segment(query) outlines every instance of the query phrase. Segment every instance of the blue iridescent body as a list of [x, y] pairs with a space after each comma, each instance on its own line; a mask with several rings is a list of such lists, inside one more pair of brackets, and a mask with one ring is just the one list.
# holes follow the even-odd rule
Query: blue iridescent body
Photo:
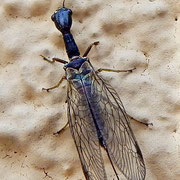
[[[90, 115], [91, 115], [95, 125], [100, 143], [103, 147], [103, 144], [105, 144], [105, 141], [103, 141], [103, 136], [105, 139], [105, 135], [103, 131], [103, 124], [102, 117], [100, 112], [102, 111], [101, 108], [97, 102], [98, 102], [99, 94], [95, 92], [95, 88], [92, 84], [92, 76], [94, 72], [94, 71], [90, 64], [89, 63], [87, 58], [79, 58], [81, 59], [77, 59], [64, 66], [68, 69], [66, 69], [66, 76], [67, 80], [71, 82], [74, 87], [78, 92], [80, 95], [81, 93], [81, 100], [84, 99], [83, 104], [81, 105], [88, 107], [90, 111]], [[77, 65], [79, 65], [81, 65], [77, 67]], [[80, 60], [80, 64], [79, 62]]]
[[65, 75], [68, 82], [67, 96], [68, 110], [68, 120], [70, 128], [80, 159], [84, 174], [87, 180], [107, 180], [107, 177], [101, 151], [102, 146], [106, 152], [117, 179], [120, 180], [116, 169], [120, 170], [128, 180], [144, 180], [146, 172], [145, 170], [145, 166], [141, 151], [138, 145], [130, 126], [128, 116], [120, 99], [116, 91], [97, 74], [87, 57], [81, 57], [73, 36], [70, 31], [72, 23], [72, 11], [64, 7], [57, 10], [51, 17], [55, 24], [58, 30], [62, 33], [66, 49], [70, 62], [64, 65]]
[[51, 18], [55, 23], [56, 26], [58, 30], [60, 30], [63, 36], [63, 37], [65, 44], [66, 50], [69, 58], [71, 58], [75, 56], [79, 56], [80, 54], [77, 46], [74, 40], [73, 36], [70, 31], [70, 30], [72, 23], [72, 17], [71, 19], [72, 12], [71, 10], [63, 7], [63, 8], [60, 9], [51, 16]]
[[[52, 15], [52, 19], [55, 23], [56, 27], [60, 30], [63, 36], [67, 53], [69, 58], [77, 57], [64, 66], [64, 70], [65, 68], [67, 73], [68, 72], [68, 68], [75, 69], [75, 72], [70, 72], [71, 76], [70, 77], [66, 75], [67, 80], [72, 81], [74, 85], [75, 88], [80, 92], [82, 96], [86, 96], [87, 103], [83, 105], [89, 106], [90, 109], [97, 129], [99, 140], [102, 141], [103, 136], [101, 133], [100, 129], [103, 129], [102, 125], [104, 124], [100, 121], [100, 114], [97, 114], [97, 108], [95, 104], [92, 102], [97, 102], [95, 98], [93, 101], [94, 97], [91, 96], [92, 87], [91, 86], [91, 82], [89, 78], [86, 77], [89, 77], [89, 72], [93, 72], [93, 71], [92, 67], [91, 69], [86, 67], [83, 69], [84, 68], [80, 68], [87, 59], [87, 58], [80, 57], [80, 55], [79, 51], [72, 34], [71, 34], [70, 30], [72, 23], [72, 17], [71, 19], [72, 12], [70, 9], [66, 8], [62, 8]], [[80, 69], [81, 73], [79, 72], [79, 69]]]

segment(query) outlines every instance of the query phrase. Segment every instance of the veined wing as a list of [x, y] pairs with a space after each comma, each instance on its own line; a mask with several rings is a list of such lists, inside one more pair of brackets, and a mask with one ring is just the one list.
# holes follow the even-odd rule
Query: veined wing
[[[103, 161], [100, 148], [99, 141], [97, 134], [96, 129], [90, 109], [85, 95], [82, 90], [81, 94], [78, 90], [73, 86], [71, 82], [69, 82], [67, 98], [68, 106], [68, 117], [70, 129], [77, 148], [81, 163], [84, 174], [87, 180], [107, 180]], [[83, 84], [81, 87], [82, 88]]]
[[129, 180], [145, 180], [145, 167], [142, 155], [139, 147], [130, 126], [128, 117], [121, 101], [118, 95], [112, 87], [96, 74], [89, 62], [84, 62], [79, 71], [71, 69], [70, 76], [69, 86], [68, 93], [68, 112], [70, 128], [80, 157], [81, 162], [86, 179], [99, 180], [105, 180], [107, 179], [101, 154], [100, 148], [100, 144], [105, 148], [111, 161], [124, 175]]
[[94, 71], [94, 75], [91, 80], [94, 84], [95, 94], [99, 93], [99, 104], [101, 111], [101, 115], [102, 115], [101, 119], [102, 121], [103, 127], [101, 131], [103, 135], [104, 146], [112, 161], [124, 175], [128, 180], [144, 180], [146, 172], [144, 162], [141, 151], [134, 135], [130, 126], [129, 120], [123, 105], [118, 95], [114, 89], [107, 83]]

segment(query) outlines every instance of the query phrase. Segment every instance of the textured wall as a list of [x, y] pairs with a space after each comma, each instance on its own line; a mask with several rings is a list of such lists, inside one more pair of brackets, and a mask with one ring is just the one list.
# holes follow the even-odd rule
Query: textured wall
[[[91, 42], [99, 40], [101, 44], [93, 49], [90, 54], [91, 61], [95, 67], [122, 69], [137, 67], [133, 73], [101, 73], [110, 82], [120, 95], [128, 114], [139, 120], [151, 122], [155, 125], [149, 128], [132, 121], [132, 126], [142, 151], [146, 163], [147, 171], [146, 180], [180, 180], [180, 82], [180, 19], [180, 4], [179, 0], [84, 0], [67, 0], [66, 6], [73, 11], [73, 23], [72, 32], [82, 53]], [[55, 27], [50, 17], [56, 9], [62, 5], [62, 0], [0, 0], [0, 7], [0, 180], [34, 180], [47, 179], [62, 180], [66, 179], [73, 180], [84, 179], [75, 147], [69, 129], [59, 136], [54, 136], [53, 133], [60, 129], [67, 122], [65, 98], [66, 94], [66, 81], [57, 89], [49, 93], [40, 91], [42, 87], [49, 87], [55, 85], [64, 74], [63, 65], [56, 63], [52, 65], [42, 60], [40, 54], [51, 57], [56, 56], [67, 60], [62, 37]], [[111, 172], [107, 169], [109, 179], [113, 179]]]

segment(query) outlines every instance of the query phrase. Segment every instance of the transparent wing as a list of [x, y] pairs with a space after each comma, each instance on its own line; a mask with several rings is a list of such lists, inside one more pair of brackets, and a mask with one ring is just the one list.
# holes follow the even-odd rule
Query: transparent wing
[[70, 129], [77, 148], [81, 163], [84, 174], [87, 180], [107, 180], [106, 174], [102, 157], [98, 138], [96, 130], [91, 113], [90, 109], [89, 109], [87, 100], [84, 94], [79, 92], [75, 89], [71, 83], [69, 83], [68, 90], [68, 95], [67, 99], [68, 105], [68, 117]]
[[99, 99], [98, 103], [101, 115], [101, 119], [103, 126], [101, 131], [103, 135], [104, 146], [112, 161], [124, 175], [128, 180], [144, 180], [146, 172], [144, 162], [141, 151], [139, 147], [135, 137], [130, 126], [128, 116], [118, 95], [112, 87], [107, 83], [95, 72], [91, 80], [93, 82], [94, 93], [99, 95]]
[[71, 69], [70, 77], [72, 77], [73, 81], [69, 81], [68, 96], [68, 115], [71, 132], [75, 142], [79, 155], [84, 174], [88, 180], [105, 180], [107, 179], [100, 149], [100, 144], [104, 147], [112, 164], [116, 166], [124, 175], [129, 180], [145, 180], [145, 166], [140, 149], [130, 126], [129, 120], [122, 103], [118, 95], [113, 88], [100, 77], [93, 69], [89, 62], [85, 62], [78, 72]]

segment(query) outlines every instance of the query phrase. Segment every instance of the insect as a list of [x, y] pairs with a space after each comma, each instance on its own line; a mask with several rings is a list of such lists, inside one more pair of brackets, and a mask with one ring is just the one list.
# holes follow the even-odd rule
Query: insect
[[[63, 2], [63, 7], [58, 9], [51, 17], [55, 24], [58, 30], [62, 33], [68, 57], [70, 62], [60, 59], [54, 57], [51, 61], [43, 56], [44, 60], [48, 61], [52, 63], [56, 61], [64, 64], [65, 75], [56, 86], [47, 89], [43, 88], [43, 89], [48, 91], [57, 87], [61, 84], [62, 81], [66, 79], [68, 83], [67, 93], [68, 115], [68, 121], [70, 128], [79, 156], [84, 174], [87, 180], [107, 180], [107, 177], [101, 152], [103, 148], [106, 152], [115, 174], [118, 180], [119, 180], [117, 169], [121, 171], [128, 180], [144, 180], [146, 172], [145, 165], [141, 151], [130, 126], [129, 118], [119, 97], [115, 90], [99, 75], [99, 72], [106, 71], [121, 72], [121, 70], [100, 69], [96, 72], [87, 56], [92, 47], [99, 42], [95, 42], [90, 45], [82, 57], [70, 31], [72, 23], [72, 11], [64, 6], [65, 0]], [[128, 70], [122, 71], [127, 72]]]

